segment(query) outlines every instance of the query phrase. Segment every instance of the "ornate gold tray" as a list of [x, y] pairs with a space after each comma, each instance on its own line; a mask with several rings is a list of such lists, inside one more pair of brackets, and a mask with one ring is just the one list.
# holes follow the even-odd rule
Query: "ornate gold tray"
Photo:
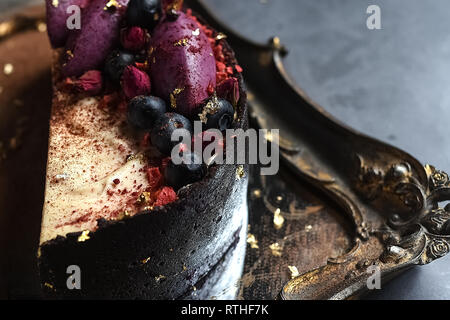
[[[282, 287], [279, 297], [286, 300], [309, 299], [344, 299], [352, 297], [368, 289], [367, 282], [373, 275], [374, 265], [379, 268], [381, 281], [386, 281], [410, 266], [426, 264], [447, 254], [450, 249], [450, 206], [445, 209], [439, 207], [439, 202], [450, 199], [450, 183], [447, 174], [429, 165], [424, 166], [406, 152], [360, 133], [339, 122], [305, 94], [290, 78], [283, 65], [283, 57], [287, 52], [276, 37], [267, 45], [256, 44], [231, 31], [214, 16], [201, 1], [191, 1], [190, 5], [218, 29], [224, 31], [244, 68], [254, 124], [262, 128], [279, 128], [281, 157], [285, 166], [283, 185], [273, 194], [278, 177], [261, 179], [254, 174], [253, 178], [261, 183], [263, 191], [255, 190], [249, 196], [261, 195], [263, 206], [273, 214], [273, 221], [255, 218], [256, 213], [250, 205], [250, 221], [260, 221], [256, 227], [259, 237], [264, 237], [271, 253], [280, 260], [271, 259], [268, 254], [252, 259], [248, 253], [243, 284], [244, 288], [266, 284], [277, 287], [281, 279], [286, 282]], [[295, 184], [305, 186], [321, 199], [317, 205], [314, 200], [299, 205], [298, 194], [304, 199], [307, 193]], [[291, 270], [291, 280], [276, 271], [280, 267]], [[258, 269], [267, 270], [259, 274], [264, 280], [259, 283], [255, 279]], [[249, 260], [255, 260], [255, 265], [249, 266]], [[283, 219], [288, 226], [279, 225]], [[256, 247], [252, 237], [249, 243]], [[274, 281], [267, 278], [279, 277]], [[268, 243], [267, 238], [274, 237]]]
[[[337, 121], [307, 96], [289, 77], [283, 65], [283, 55], [287, 52], [276, 37], [267, 45], [252, 43], [228, 29], [198, 0], [187, 3], [216, 28], [225, 32], [243, 67], [248, 88], [253, 126], [264, 128], [279, 128], [282, 165], [279, 175], [262, 177], [256, 167], [250, 176], [249, 202], [250, 222], [244, 273], [237, 286], [239, 299], [343, 299], [353, 297], [367, 290], [367, 281], [372, 275], [372, 266], [379, 266], [382, 281], [386, 281], [410, 266], [429, 263], [448, 253], [450, 246], [450, 212], [439, 207], [439, 202], [450, 199], [448, 175], [428, 165], [424, 166], [407, 153], [357, 132]], [[50, 67], [50, 49], [46, 38], [43, 7], [38, 6], [21, 11], [14, 18], [6, 17], [0, 23], [0, 121], [0, 195], [0, 248], [8, 260], [0, 259], [0, 296], [38, 298], [40, 294], [35, 258], [39, 235], [45, 171], [49, 109], [51, 104]]]

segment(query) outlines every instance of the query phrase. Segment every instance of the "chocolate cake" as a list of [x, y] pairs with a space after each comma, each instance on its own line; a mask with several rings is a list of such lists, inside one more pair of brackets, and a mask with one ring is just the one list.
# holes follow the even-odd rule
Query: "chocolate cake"
[[[197, 283], [205, 283], [207, 276], [245, 236], [247, 226], [246, 201], [248, 169], [246, 165], [216, 164], [206, 159], [200, 164], [174, 163], [171, 158], [173, 147], [189, 159], [195, 158], [197, 153], [183, 145], [170, 142], [170, 134], [175, 127], [190, 131], [193, 121], [201, 121], [204, 130], [200, 136], [193, 136], [193, 142], [208, 133], [207, 129], [248, 128], [246, 98], [240, 67], [223, 35], [212, 29], [179, 1], [133, 0], [47, 0], [48, 33], [54, 49], [53, 78], [54, 95], [51, 116], [45, 195], [38, 258], [43, 291], [47, 298], [153, 299], [176, 299], [190, 296]], [[65, 26], [67, 8], [74, 4], [81, 8], [81, 29], [66, 31]], [[71, 286], [73, 269], [69, 266], [80, 267], [80, 287]]]

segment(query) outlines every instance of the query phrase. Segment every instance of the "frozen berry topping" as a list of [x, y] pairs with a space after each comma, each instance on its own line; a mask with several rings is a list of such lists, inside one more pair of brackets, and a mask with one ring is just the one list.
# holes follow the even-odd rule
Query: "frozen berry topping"
[[[123, 130], [124, 134], [133, 134], [132, 139], [136, 139], [136, 146], [141, 148], [145, 161], [145, 168], [141, 172], [148, 185], [137, 194], [122, 187], [127, 184], [126, 178], [112, 180], [114, 191], [124, 197], [128, 195], [127, 206], [136, 206], [141, 210], [169, 204], [177, 199], [176, 191], [184, 186], [202, 180], [208, 172], [207, 166], [193, 150], [199, 139], [203, 148], [216, 139], [207, 129], [225, 130], [232, 127], [240, 95], [239, 74], [242, 70], [241, 66], [228, 64], [231, 57], [224, 45], [224, 35], [211, 29], [199, 21], [190, 9], [183, 11], [183, 0], [65, 0], [60, 6], [47, 11], [49, 16], [49, 34], [53, 46], [62, 47], [61, 70], [64, 80], [60, 87], [67, 88], [75, 93], [99, 97], [99, 108], [125, 116], [127, 121], [122, 121], [124, 126], [129, 126], [133, 130]], [[57, 31], [62, 22], [54, 15], [66, 8], [68, 4], [80, 4], [83, 28], [78, 32], [69, 33]], [[203, 132], [192, 138], [190, 146], [171, 140], [173, 131], [184, 128], [192, 137], [194, 121], [201, 121]], [[170, 157], [176, 145], [178, 154], [183, 156], [184, 161], [180, 164], [175, 164]], [[119, 146], [117, 153], [126, 153], [126, 148]], [[225, 151], [223, 139], [219, 138], [219, 146]]]

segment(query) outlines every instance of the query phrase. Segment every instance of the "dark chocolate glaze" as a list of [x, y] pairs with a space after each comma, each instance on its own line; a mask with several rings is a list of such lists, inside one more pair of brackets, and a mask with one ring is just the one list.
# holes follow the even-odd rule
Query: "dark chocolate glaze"
[[[248, 178], [248, 165], [244, 166], [245, 177], [238, 179], [236, 175], [238, 165], [215, 165], [210, 168], [206, 179], [179, 190], [179, 200], [163, 207], [159, 207], [150, 212], [142, 212], [130, 218], [119, 221], [111, 221], [99, 220], [99, 230], [89, 233], [90, 239], [84, 242], [78, 242], [78, 237], [82, 232], [69, 234], [65, 237], [60, 236], [41, 245], [38, 262], [44, 296], [51, 299], [71, 298], [80, 299], [175, 299], [184, 296], [216, 266], [235, 243], [241, 229], [248, 227], [241, 224], [243, 220], [241, 207], [247, 191]], [[240, 99], [237, 106], [238, 117], [234, 127], [248, 129], [247, 101], [242, 77], [239, 73], [240, 91]], [[69, 265], [78, 265], [81, 270], [81, 290], [68, 290], [66, 283], [69, 276], [66, 271]], [[234, 54], [228, 44], [222, 40], [228, 65], [237, 65]]]

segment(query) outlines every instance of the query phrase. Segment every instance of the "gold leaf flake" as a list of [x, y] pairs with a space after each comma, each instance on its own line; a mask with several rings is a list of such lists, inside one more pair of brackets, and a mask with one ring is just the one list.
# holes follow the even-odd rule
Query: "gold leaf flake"
[[180, 46], [187, 46], [189, 39], [190, 38], [184, 38], [182, 39], [181, 39], [175, 42], [174, 45], [175, 47]]
[[104, 10], [107, 10], [113, 7], [118, 8], [122, 7], [121, 6], [117, 1], [118, 0], [109, 0], [107, 4], [105, 5]]
[[7, 63], [6, 65], [5, 63], [3, 70], [5, 75], [9, 75], [13, 73], [14, 69], [14, 67], [11, 63]]
[[248, 232], [247, 239], [247, 243], [251, 245], [249, 246], [253, 249], [259, 249], [258, 242], [256, 238], [253, 234], [249, 233]]
[[50, 289], [54, 290], [54, 286], [51, 284], [46, 282], [45, 281], [44, 286]]
[[280, 257], [282, 256], [282, 253], [283, 249], [278, 242], [276, 242], [272, 244], [268, 247], [271, 249], [272, 253], [273, 256]]
[[56, 8], [58, 7], [59, 3], [59, 1], [57, 0], [52, 0], [52, 6]]
[[124, 211], [118, 215], [117, 220], [122, 220], [130, 217], [130, 214], [128, 210], [126, 210]]
[[299, 276], [300, 275], [298, 270], [297, 267], [293, 266], [288, 266], [289, 270], [291, 274], [291, 278], [293, 279]]
[[150, 192], [143, 192], [138, 198], [136, 201], [136, 204], [139, 205], [144, 205], [149, 203], [150, 202], [151, 196]]
[[90, 239], [89, 235], [90, 231], [86, 230], [84, 231], [83, 231], [81, 235], [78, 238], [78, 242], [84, 242]]
[[243, 165], [239, 165], [236, 170], [236, 180], [239, 180], [245, 177], [245, 172], [244, 167]]
[[220, 32], [216, 35], [215, 40], [219, 40], [226, 39], [227, 37], [227, 35], [221, 32]]
[[143, 264], [146, 264], [150, 261], [151, 257], [148, 257], [148, 258], [141, 260], [142, 265]]
[[211, 99], [208, 102], [203, 108], [202, 113], [199, 114], [200, 121], [205, 124], [206, 124], [208, 119], [208, 115], [212, 115], [218, 112], [218, 99], [216, 95], [213, 95]]
[[166, 279], [166, 276], [162, 275], [160, 275], [156, 277], [155, 276], [155, 280], [158, 282], [162, 280]]
[[183, 271], [186, 271], [187, 269], [187, 268], [184, 264], [183, 266]]
[[274, 213], [273, 224], [274, 222], [275, 229], [279, 229], [283, 226], [285, 218], [281, 215], [281, 210], [278, 208], [277, 208]]
[[73, 58], [74, 56], [72, 51], [71, 50], [67, 50], [66, 53], [68, 57], [69, 60]]
[[177, 95], [178, 95], [185, 89], [183, 88], [175, 88], [171, 94], [170, 95], [170, 103], [172, 108], [175, 109], [176, 109], [177, 105]]

